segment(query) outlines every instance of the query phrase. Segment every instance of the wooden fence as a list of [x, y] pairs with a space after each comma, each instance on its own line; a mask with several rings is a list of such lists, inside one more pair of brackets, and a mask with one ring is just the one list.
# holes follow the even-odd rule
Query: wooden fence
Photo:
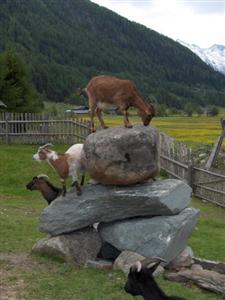
[[55, 143], [60, 143], [71, 144], [81, 142], [83, 142], [86, 137], [90, 132], [90, 127], [89, 122], [77, 117], [65, 116], [59, 118], [51, 114], [25, 113], [0, 113], [0, 143], [15, 144], [42, 144], [50, 142]]
[[171, 176], [186, 182], [192, 187], [193, 191], [193, 195], [205, 200], [216, 204], [220, 206], [225, 208], [225, 175], [218, 171], [212, 171], [197, 167], [192, 164], [191, 154], [191, 150], [184, 144], [162, 133], [160, 135], [160, 154], [161, 168], [167, 172]]
[[[90, 132], [90, 125], [88, 121], [69, 115], [58, 117], [51, 114], [15, 113], [0, 113], [0, 143], [36, 144], [44, 144], [49, 142], [58, 143], [72, 144], [84, 141], [86, 137]], [[194, 195], [203, 199], [217, 204], [225, 208], [225, 175], [216, 171], [212, 171], [197, 167], [193, 165], [191, 157], [191, 150], [184, 144], [164, 134], [160, 133], [160, 154], [161, 168], [165, 170], [171, 176], [186, 182], [192, 187]]]

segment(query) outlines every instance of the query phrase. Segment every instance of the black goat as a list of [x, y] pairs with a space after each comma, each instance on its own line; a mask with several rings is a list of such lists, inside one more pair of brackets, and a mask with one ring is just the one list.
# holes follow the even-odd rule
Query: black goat
[[155, 271], [158, 266], [163, 260], [157, 257], [153, 257], [151, 258], [147, 258], [142, 261], [138, 261], [136, 264], [131, 267], [129, 272], [127, 281], [124, 288], [126, 292], [134, 296], [138, 296], [138, 295], [142, 296], [146, 300], [185, 300], [184, 298], [173, 296], [167, 296], [160, 288], [155, 280], [153, 276], [153, 272]]
[[26, 188], [32, 191], [33, 190], [39, 190], [44, 198], [48, 203], [49, 204], [55, 199], [61, 195], [62, 195], [63, 190], [54, 186], [48, 179], [48, 176], [46, 175], [39, 175], [34, 177], [33, 177], [31, 181], [26, 185]]

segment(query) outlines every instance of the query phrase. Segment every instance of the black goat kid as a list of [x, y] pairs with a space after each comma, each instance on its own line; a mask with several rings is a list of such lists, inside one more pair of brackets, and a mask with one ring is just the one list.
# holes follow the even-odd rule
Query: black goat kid
[[33, 177], [31, 181], [28, 184], [27, 182], [26, 188], [32, 191], [33, 190], [39, 190], [44, 198], [48, 203], [49, 204], [55, 199], [61, 195], [62, 195], [63, 190], [54, 186], [49, 180], [47, 175], [39, 175], [34, 177]]
[[162, 291], [153, 277], [153, 273], [161, 262], [162, 259], [155, 257], [147, 258], [140, 262], [140, 261], [131, 267], [129, 272], [127, 281], [125, 285], [125, 291], [130, 294], [134, 296], [138, 296], [138, 295], [142, 296], [146, 300], [185, 300], [184, 298], [173, 296], [168, 296]]

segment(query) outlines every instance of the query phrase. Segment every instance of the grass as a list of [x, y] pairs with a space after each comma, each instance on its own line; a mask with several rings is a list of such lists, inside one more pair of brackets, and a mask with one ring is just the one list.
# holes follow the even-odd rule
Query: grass
[[[155, 117], [152, 121], [152, 125], [171, 136], [192, 146], [196, 146], [204, 144], [210, 144], [215, 143], [217, 139], [221, 132], [220, 118], [225, 116], [225, 108], [220, 108], [219, 111], [220, 111], [219, 115], [214, 117], [202, 116], [193, 115], [192, 117], [188, 117], [179, 115], [166, 117]], [[51, 112], [53, 111], [59, 114], [63, 112], [64, 113], [66, 109], [70, 109], [76, 106], [72, 104], [62, 103], [45, 102], [45, 110]], [[119, 126], [123, 124], [123, 116], [105, 114], [104, 119], [106, 123], [109, 127]], [[141, 122], [140, 117], [136, 116], [136, 111], [132, 107], [129, 111], [130, 116], [129, 118], [132, 124], [140, 124]], [[83, 117], [89, 120], [89, 116], [87, 115]], [[97, 125], [99, 121], [95, 118]]]
[[[69, 300], [74, 299], [79, 300], [119, 300], [134, 299], [123, 291], [125, 278], [121, 271], [103, 271], [79, 268], [59, 261], [44, 257], [29, 254], [33, 244], [46, 235], [38, 231], [40, 211], [46, 206], [46, 202], [42, 199], [38, 192], [31, 192], [25, 189], [25, 185], [33, 176], [42, 173], [48, 174], [56, 185], [59, 185], [58, 179], [53, 170], [46, 164], [32, 161], [32, 156], [37, 150], [37, 146], [21, 145], [0, 145], [0, 152], [1, 161], [0, 176], [1, 180], [0, 191], [0, 275], [4, 272], [1, 282], [4, 291], [17, 293], [18, 299], [26, 300], [30, 299], [45, 300]], [[199, 208], [201, 212], [200, 219], [189, 242], [196, 256], [209, 259], [225, 261], [224, 245], [225, 241], [225, 214], [224, 209], [204, 203], [197, 199], [193, 199], [192, 206]], [[172, 283], [160, 278], [159, 282], [168, 294], [176, 294], [184, 297], [188, 300], [217, 300], [225, 298], [211, 293], [202, 291], [193, 286]], [[63, 151], [68, 147], [65, 145], [55, 145], [56, 151]], [[10, 258], [5, 257], [6, 253]]]
[[[151, 124], [157, 128], [161, 131], [175, 138], [192, 146], [198, 146], [204, 144], [212, 144], [216, 142], [221, 132], [220, 118], [222, 115], [214, 117], [201, 116], [201, 117], [196, 116], [190, 117], [177, 116], [165, 117], [157, 117], [153, 119]], [[111, 127], [121, 125], [123, 124], [123, 116], [117, 116], [105, 115], [104, 119], [107, 125], [107, 126]], [[132, 124], [140, 124], [140, 118], [136, 116], [132, 116], [129, 118]]]

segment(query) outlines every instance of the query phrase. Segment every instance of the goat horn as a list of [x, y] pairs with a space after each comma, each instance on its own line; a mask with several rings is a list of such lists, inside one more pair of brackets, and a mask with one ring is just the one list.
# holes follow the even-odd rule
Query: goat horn
[[53, 145], [52, 143], [48, 143], [44, 145], [39, 147], [39, 149], [44, 149], [50, 147], [54, 146]]
[[146, 267], [150, 265], [152, 266], [156, 264], [159, 264], [161, 262], [166, 262], [165, 260], [159, 257], [148, 257], [146, 258], [141, 261], [140, 262], [142, 267]]
[[49, 179], [50, 178], [46, 175], [44, 174], [41, 174], [37, 175], [37, 177], [38, 179], [43, 178]]
[[134, 271], [140, 272], [142, 268], [142, 265], [140, 261], [137, 261], [133, 266], [132, 264], [131, 270]]

